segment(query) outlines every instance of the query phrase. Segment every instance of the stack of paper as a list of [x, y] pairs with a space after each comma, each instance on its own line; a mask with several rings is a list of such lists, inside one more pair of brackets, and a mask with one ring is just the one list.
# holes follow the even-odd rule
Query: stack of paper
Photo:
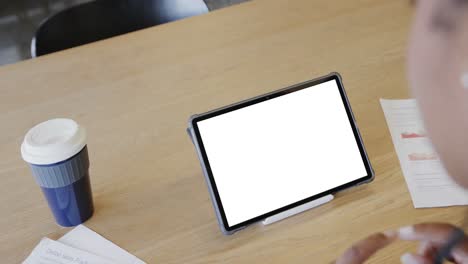
[[433, 147], [426, 133], [417, 103], [414, 99], [400, 100], [389, 100], [381, 99], [381, 103], [393, 141], [411, 197], [415, 208], [434, 207], [460, 205], [464, 205], [468, 204], [468, 192], [459, 186], [450, 178]]
[[114, 263], [123, 264], [146, 264], [144, 262], [93, 231], [82, 225], [80, 225], [69, 232], [57, 241], [52, 240], [44, 237], [39, 244], [34, 249], [27, 259], [22, 263], [27, 264], [65, 264], [69, 263], [78, 264], [110, 264]]

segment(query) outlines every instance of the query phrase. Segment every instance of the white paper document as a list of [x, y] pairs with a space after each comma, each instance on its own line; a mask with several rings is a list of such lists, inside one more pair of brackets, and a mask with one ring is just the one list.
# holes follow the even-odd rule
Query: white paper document
[[23, 263], [27, 264], [93, 264], [97, 263], [102, 264], [146, 264], [144, 262], [85, 226], [79, 225], [56, 241], [47, 238], [43, 238], [30, 255]]
[[60, 242], [71, 247], [89, 252], [112, 260], [116, 263], [135, 264], [146, 264], [136, 257], [103, 237], [92, 230], [83, 225], [79, 225], [59, 239], [57, 240]]
[[468, 192], [457, 185], [448, 175], [432, 145], [427, 135], [419, 110], [416, 100], [412, 99], [400, 100], [391, 100], [381, 99], [380, 101], [402, 169], [413, 203], [415, 208], [436, 207], [460, 205], [464, 205], [468, 204]]
[[59, 242], [52, 240], [48, 238], [43, 238], [40, 243], [36, 246], [30, 255], [23, 263], [24, 264], [92, 264], [111, 264], [116, 263], [112, 261], [87, 252], [70, 247], [63, 244]]

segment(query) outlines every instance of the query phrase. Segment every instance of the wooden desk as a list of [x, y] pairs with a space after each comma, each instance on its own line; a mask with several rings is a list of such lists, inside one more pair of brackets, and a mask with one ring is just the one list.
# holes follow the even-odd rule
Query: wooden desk
[[[17, 263], [23, 260], [44, 235], [55, 239], [69, 230], [56, 226], [43, 198], [19, 152], [23, 135], [33, 124], [55, 117], [71, 117], [88, 128], [92, 179], [96, 210], [95, 215], [85, 224], [149, 263], [329, 263], [354, 241], [373, 232], [422, 221], [445, 221], [457, 224], [461, 222], [463, 208], [414, 209], [398, 163], [379, 102], [379, 97], [404, 98], [408, 96], [405, 74], [405, 46], [412, 11], [405, 1], [369, 0], [331, 2], [324, 0], [257, 0], [201, 16], [160, 26], [75, 49], [0, 68], [0, 181], [0, 255], [3, 263]], [[315, 77], [335, 70], [341, 73], [373, 165], [376, 171], [376, 180], [369, 185], [340, 194], [332, 203], [267, 227], [255, 225], [232, 236], [223, 236], [218, 229], [211, 203], [193, 147], [185, 131], [187, 119], [191, 115]], [[399, 242], [373, 257], [373, 263], [396, 263], [401, 253], [414, 247]]]

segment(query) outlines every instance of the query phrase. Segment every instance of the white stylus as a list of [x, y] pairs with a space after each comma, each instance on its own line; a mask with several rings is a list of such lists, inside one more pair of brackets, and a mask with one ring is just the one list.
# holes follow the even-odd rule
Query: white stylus
[[293, 208], [270, 217], [266, 218], [262, 221], [263, 225], [268, 225], [279, 221], [289, 217], [300, 213], [313, 208], [317, 207], [326, 203], [329, 202], [334, 199], [334, 196], [330, 194], [330, 195], [325, 196], [318, 199]]

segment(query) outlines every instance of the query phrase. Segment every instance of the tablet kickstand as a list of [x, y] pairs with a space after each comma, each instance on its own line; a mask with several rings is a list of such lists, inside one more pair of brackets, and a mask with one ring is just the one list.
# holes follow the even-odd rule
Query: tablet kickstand
[[330, 195], [325, 196], [320, 198], [304, 204], [293, 208], [275, 215], [265, 218], [262, 222], [263, 225], [268, 225], [282, 220], [289, 217], [303, 212], [319, 206], [329, 202], [334, 199], [334, 196], [330, 194]]

